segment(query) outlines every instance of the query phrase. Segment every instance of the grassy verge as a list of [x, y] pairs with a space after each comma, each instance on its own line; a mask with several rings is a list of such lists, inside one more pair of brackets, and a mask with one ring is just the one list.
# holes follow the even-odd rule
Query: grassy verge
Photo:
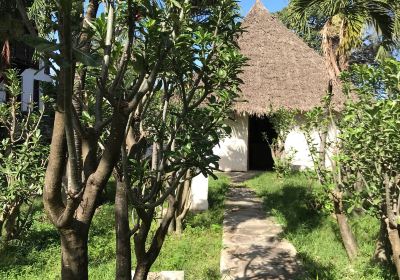
[[[171, 270], [185, 270], [185, 279], [191, 280], [210, 279], [220, 279], [219, 268], [220, 253], [221, 249], [223, 209], [223, 202], [229, 183], [228, 178], [221, 175], [218, 180], [210, 180], [209, 197], [210, 209], [206, 212], [188, 217], [184, 233], [180, 236], [172, 235], [168, 237], [157, 261], [152, 267], [152, 271]], [[7, 246], [0, 244], [0, 279], [28, 279], [33, 280], [38, 279], [59, 279], [60, 263], [60, 250], [58, 233], [48, 221], [43, 212], [39, 211], [36, 215], [31, 229], [23, 240], [10, 242]], [[113, 279], [115, 275], [115, 259], [114, 212], [114, 206], [110, 203], [105, 203], [98, 210], [93, 220], [89, 238], [89, 278], [99, 280]]]
[[342, 244], [335, 219], [331, 216], [316, 212], [308, 206], [311, 199], [309, 189], [309, 182], [302, 174], [295, 174], [279, 180], [274, 173], [263, 173], [245, 183], [254, 190], [263, 198], [266, 211], [273, 215], [279, 223], [283, 225], [284, 229], [283, 237], [290, 241], [296, 248], [306, 271], [305, 279], [344, 280], [348, 279], [359, 280], [397, 279], [390, 268], [377, 266], [370, 261], [373, 254], [379, 228], [378, 220], [368, 216], [359, 217], [351, 219], [352, 228], [357, 238], [360, 249], [360, 254], [356, 261], [350, 264]]

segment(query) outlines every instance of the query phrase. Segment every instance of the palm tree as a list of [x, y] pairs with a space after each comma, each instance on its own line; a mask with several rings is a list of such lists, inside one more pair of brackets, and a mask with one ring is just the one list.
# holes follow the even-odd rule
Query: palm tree
[[291, 11], [291, 20], [303, 28], [306, 28], [311, 17], [317, 13], [318, 18], [324, 20], [324, 24], [321, 30], [322, 40], [322, 49], [330, 74], [332, 80], [336, 81], [341, 71], [346, 69], [349, 63], [349, 59], [351, 52], [362, 45], [365, 34], [375, 34], [380, 44], [380, 49], [378, 53], [382, 56], [392, 48], [397, 38], [395, 35], [396, 31], [400, 30], [399, 16], [397, 12], [399, 8], [397, 1], [391, 0], [291, 0], [289, 7]]

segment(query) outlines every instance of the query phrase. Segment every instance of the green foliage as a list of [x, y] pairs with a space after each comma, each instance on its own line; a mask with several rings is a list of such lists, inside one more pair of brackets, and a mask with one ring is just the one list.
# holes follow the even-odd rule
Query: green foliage
[[[32, 216], [32, 200], [41, 195], [47, 154], [47, 148], [41, 141], [41, 134], [38, 127], [43, 115], [43, 111], [39, 113], [30, 110], [26, 113], [22, 113], [20, 103], [16, 98], [22, 93], [16, 70], [8, 70], [6, 75], [8, 82], [6, 86], [6, 91], [9, 97], [9, 101], [5, 103], [0, 103], [0, 128], [6, 133], [0, 143], [0, 234], [4, 223], [6, 232], [6, 239], [16, 238], [25, 230], [30, 227]], [[24, 214], [20, 212], [22, 205], [27, 205], [28, 209]]]
[[[341, 191], [341, 185], [337, 182], [342, 178], [335, 160], [334, 156], [337, 152], [338, 139], [335, 137], [329, 137], [329, 129], [336, 129], [334, 118], [332, 115], [331, 104], [331, 100], [332, 96], [329, 94], [323, 98], [322, 102], [323, 106], [313, 108], [311, 111], [306, 112], [304, 121], [301, 127], [305, 137], [313, 164], [314, 168], [305, 172], [309, 179], [318, 181], [321, 187], [311, 191], [314, 193], [315, 200], [313, 203], [317, 209], [331, 213], [333, 212], [333, 200], [337, 194]], [[328, 166], [328, 161], [329, 160], [330, 166]], [[318, 137], [320, 141], [316, 141]]]
[[194, 215], [190, 215], [187, 219], [186, 224], [191, 227], [199, 227], [204, 228], [217, 227], [222, 224], [223, 220], [224, 210], [224, 203], [225, 197], [229, 187], [230, 182], [229, 178], [221, 173], [218, 173], [218, 179], [209, 178], [209, 200], [208, 198], [209, 206], [209, 210], [205, 212]]
[[283, 225], [284, 229], [282, 236], [293, 244], [302, 263], [305, 273], [299, 279], [349, 280], [372, 280], [395, 279], [396, 275], [392, 268], [380, 266], [371, 262], [371, 257], [375, 248], [375, 243], [379, 230], [379, 221], [368, 215], [360, 217], [352, 217], [350, 223], [359, 243], [360, 252], [354, 263], [349, 263], [339, 235], [336, 221], [332, 216], [315, 209], [310, 205], [310, 201], [315, 201], [313, 190], [320, 188], [318, 184], [311, 181], [301, 173], [291, 175], [281, 180], [276, 180], [275, 173], [264, 173], [244, 183], [255, 191], [263, 199], [265, 210], [276, 218], [279, 223]]
[[296, 121], [295, 116], [296, 118], [297, 111], [280, 108], [274, 111], [272, 109], [269, 115], [268, 114], [268, 119], [271, 123], [276, 135], [264, 135], [268, 143], [274, 162], [274, 168], [278, 175], [279, 176], [284, 176], [291, 172], [291, 163], [296, 152], [295, 150], [291, 150], [286, 155], [285, 150], [285, 142], [290, 131], [295, 127]]
[[322, 41], [322, 37], [320, 32], [325, 22], [325, 17], [323, 16], [318, 8], [314, 8], [307, 12], [307, 28], [305, 28], [297, 21], [293, 20], [291, 13], [291, 6], [289, 6], [276, 13], [277, 17], [291, 30], [295, 31], [297, 35], [301, 37], [308, 45], [310, 47], [320, 53], [322, 52], [321, 47]]
[[369, 210], [374, 214], [386, 216], [393, 211], [395, 216], [392, 222], [397, 223], [397, 202], [389, 201], [388, 209], [393, 209], [387, 212], [382, 205], [387, 204], [386, 197], [387, 191], [390, 197], [398, 197], [398, 179], [400, 172], [399, 158], [400, 154], [400, 112], [399, 99], [400, 85], [399, 81], [400, 63], [393, 60], [388, 60], [377, 66], [354, 66], [349, 73], [344, 73], [343, 78], [347, 83], [346, 92], [350, 96], [343, 112], [343, 117], [340, 125], [341, 153], [339, 159], [344, 169], [350, 170], [349, 183], [345, 184], [346, 190], [354, 194], [352, 201], [354, 207], [363, 207]]
[[[185, 279], [196, 280], [200, 279], [215, 280], [220, 279], [219, 266], [221, 248], [223, 208], [223, 204], [229, 181], [228, 177], [218, 174], [219, 179], [210, 179], [209, 199], [211, 207], [208, 211], [189, 217], [186, 228], [181, 236], [173, 235], [168, 236], [160, 255], [153, 267], [152, 271], [173, 270], [185, 270]], [[15, 240], [8, 243], [0, 243], [0, 279], [28, 279], [39, 280], [47, 278], [52, 279], [59, 279], [60, 259], [59, 255], [60, 247], [57, 232], [42, 211], [36, 211], [31, 229], [23, 240]], [[115, 277], [115, 251], [114, 206], [109, 203], [105, 203], [98, 209], [89, 233], [90, 242], [89, 247], [89, 279], [107, 280]], [[34, 205], [36, 209], [42, 209], [42, 204], [40, 200], [35, 200]], [[109, 184], [111, 188], [115, 184]]]
[[216, 280], [221, 278], [219, 264], [222, 246], [221, 242], [222, 238], [222, 227], [224, 208], [224, 201], [229, 187], [230, 181], [228, 177], [221, 173], [217, 174], [218, 179], [209, 178], [209, 209], [204, 212], [196, 214], [190, 214], [186, 221], [186, 228], [180, 238], [174, 235], [169, 236], [159, 258], [152, 269], [155, 271], [166, 270], [185, 270], [185, 279], [197, 280], [199, 279]]
[[375, 43], [389, 50], [395, 42], [396, 33], [394, 31], [394, 26], [397, 15], [395, 7], [390, 0], [359, 0], [355, 1], [341, 0], [334, 3], [329, 0], [324, 1], [306, 0], [291, 0], [289, 6], [289, 22], [304, 33], [316, 31], [315, 27], [321, 31], [324, 27], [328, 27], [326, 35], [339, 41], [337, 51], [342, 54], [349, 55], [351, 51], [361, 46], [365, 32], [365, 28], [370, 28], [373, 33], [377, 34], [380, 39]]
[[291, 149], [288, 153], [284, 155], [280, 158], [276, 158], [274, 161], [274, 166], [273, 168], [279, 178], [285, 177], [291, 173], [292, 173], [292, 162], [295, 156], [296, 152], [294, 149]]

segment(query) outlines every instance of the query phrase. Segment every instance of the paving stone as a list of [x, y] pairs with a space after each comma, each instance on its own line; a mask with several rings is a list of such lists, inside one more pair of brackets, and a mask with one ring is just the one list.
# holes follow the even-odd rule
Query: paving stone
[[[253, 191], [244, 187], [232, 187], [229, 192], [226, 202], [226, 210], [224, 214], [223, 233], [223, 249], [221, 253], [221, 271], [223, 280], [258, 280], [265, 279], [272, 280], [276, 279], [283, 280], [293, 279], [301, 273], [300, 264], [296, 257], [296, 251], [293, 245], [279, 237], [282, 232], [282, 227], [262, 209], [262, 202]], [[246, 180], [250, 178], [250, 175], [238, 174], [234, 174], [235, 185], [239, 185], [243, 183], [240, 179]]]

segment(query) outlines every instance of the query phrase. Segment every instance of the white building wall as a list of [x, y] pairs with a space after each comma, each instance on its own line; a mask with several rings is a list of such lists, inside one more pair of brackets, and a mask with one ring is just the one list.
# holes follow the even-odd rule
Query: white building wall
[[[230, 137], [222, 140], [219, 145], [214, 148], [214, 153], [220, 157], [219, 166], [222, 171], [248, 171], [248, 115], [236, 115], [234, 121], [228, 121], [228, 125], [230, 125], [232, 129], [232, 133]], [[301, 115], [298, 119], [299, 123], [289, 134], [285, 142], [285, 150], [286, 154], [292, 153], [293, 157], [292, 164], [295, 169], [303, 170], [307, 168], [313, 168], [313, 163], [307, 142], [303, 132], [300, 129]], [[328, 142], [331, 142], [338, 137], [335, 127], [330, 127], [328, 137]], [[314, 132], [312, 136], [315, 147], [319, 147], [321, 141], [318, 133]], [[329, 159], [332, 155], [332, 149], [328, 149], [327, 153], [326, 164], [329, 168], [331, 164]]]
[[206, 177], [202, 174], [200, 172], [200, 174], [193, 178], [191, 184], [191, 201], [190, 210], [193, 211], [203, 211], [208, 209], [208, 177]]
[[[34, 79], [43, 82], [52, 82], [52, 77], [44, 73], [44, 68], [39, 71], [36, 69], [28, 68], [21, 73], [21, 78], [22, 82], [21, 85], [22, 89], [21, 96], [21, 111], [27, 111], [31, 103], [33, 98], [34, 86]], [[0, 102], [6, 102], [6, 94], [4, 90], [4, 84], [0, 82]], [[39, 88], [39, 109], [42, 110], [43, 108], [42, 96], [42, 92]]]
[[[310, 152], [309, 147], [304, 134], [301, 130], [299, 126], [296, 126], [288, 135], [285, 142], [285, 153], [288, 155], [293, 154], [292, 166], [296, 169], [301, 170], [314, 167], [313, 161]], [[327, 142], [332, 143], [336, 141], [337, 137], [337, 132], [335, 127], [331, 126], [328, 132], [328, 137]], [[312, 137], [313, 145], [318, 149], [319, 149], [321, 141], [319, 133], [316, 131], [312, 133]], [[327, 168], [331, 166], [330, 158], [332, 157], [334, 147], [327, 148], [326, 164]]]
[[220, 156], [219, 166], [220, 170], [225, 171], [248, 171], [248, 115], [235, 115], [235, 120], [230, 120], [227, 124], [232, 127], [232, 131], [231, 136], [222, 140], [219, 145], [214, 148], [214, 154]]
[[[31, 103], [33, 98], [34, 84], [34, 80], [36, 80], [44, 82], [51, 82], [52, 78], [48, 75], [44, 73], [44, 69], [43, 68], [39, 71], [35, 69], [30, 68], [25, 70], [21, 73], [22, 81], [22, 90], [21, 107], [22, 111], [27, 111]], [[42, 92], [40, 90], [39, 95], [39, 109], [42, 110], [43, 108], [42, 96]]]

